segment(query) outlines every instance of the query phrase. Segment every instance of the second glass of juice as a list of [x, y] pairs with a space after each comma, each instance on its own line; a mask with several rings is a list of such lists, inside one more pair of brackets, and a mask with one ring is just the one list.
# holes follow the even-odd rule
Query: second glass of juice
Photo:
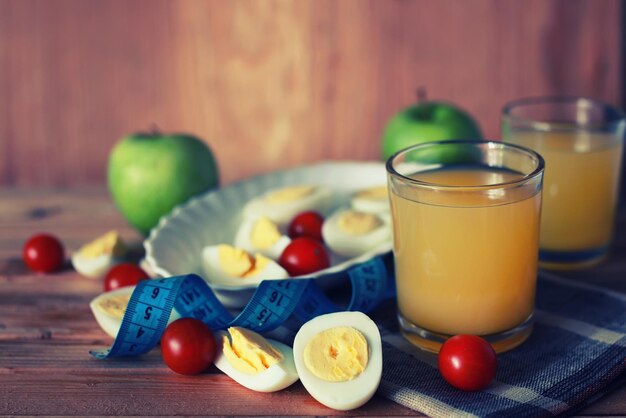
[[536, 97], [517, 100], [505, 105], [502, 115], [502, 133], [504, 141], [531, 148], [541, 154], [546, 162], [540, 242], [540, 267], [552, 269], [576, 269], [594, 265], [606, 257], [613, 235], [626, 121], [621, 110], [613, 106], [589, 99], [577, 97]]
[[412, 343], [425, 350], [437, 352], [446, 339], [455, 334], [473, 334], [485, 337], [497, 352], [506, 351], [522, 343], [530, 334], [532, 327], [537, 270], [542, 181], [544, 166], [543, 158], [535, 152], [519, 146], [487, 141], [446, 141], [421, 144], [399, 152], [387, 161], [388, 180], [392, 217], [399, 325], [402, 333]]

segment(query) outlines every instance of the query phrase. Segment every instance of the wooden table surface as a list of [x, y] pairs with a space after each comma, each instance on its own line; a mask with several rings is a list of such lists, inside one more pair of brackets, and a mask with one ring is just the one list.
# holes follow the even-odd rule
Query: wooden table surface
[[[299, 382], [280, 392], [272, 394], [261, 394], [243, 388], [213, 367], [205, 374], [188, 377], [173, 373], [162, 362], [158, 348], [139, 358], [99, 361], [91, 358], [88, 350], [110, 345], [112, 341], [97, 325], [88, 306], [89, 301], [101, 292], [102, 282], [83, 278], [69, 266], [58, 273], [42, 276], [28, 272], [21, 259], [22, 244], [31, 234], [46, 231], [56, 234], [70, 251], [110, 229], [117, 228], [125, 239], [139, 243], [140, 239], [118, 214], [104, 189], [87, 189], [66, 191], [18, 190], [0, 190], [0, 415], [219, 415], [297, 415], [301, 416], [350, 415], [398, 416], [415, 415], [413, 411], [377, 396], [364, 406], [354, 411], [341, 412], [326, 408], [309, 396]], [[626, 213], [622, 211], [613, 256], [606, 264], [595, 270], [593, 282], [626, 292], [626, 243], [624, 229], [626, 225]], [[622, 386], [577, 413], [582, 416], [626, 415], [626, 386]], [[573, 273], [571, 279], [591, 281], [582, 273]]]

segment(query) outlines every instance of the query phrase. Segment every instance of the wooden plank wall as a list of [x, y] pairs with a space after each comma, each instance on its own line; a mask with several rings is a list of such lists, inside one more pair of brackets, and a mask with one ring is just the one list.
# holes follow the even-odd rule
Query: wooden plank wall
[[413, 101], [416, 86], [426, 86], [430, 97], [456, 102], [478, 117], [488, 138], [499, 138], [499, 112], [503, 102], [524, 95], [560, 93], [588, 95], [618, 104], [621, 99], [621, 3], [617, 0], [242, 0], [0, 0], [0, 186], [68, 186], [104, 183], [107, 155], [115, 141], [124, 134], [156, 124], [164, 130], [188, 131], [203, 137], [215, 149], [225, 183], [270, 170], [325, 159], [376, 159], [379, 155], [379, 137], [385, 122], [395, 111]]

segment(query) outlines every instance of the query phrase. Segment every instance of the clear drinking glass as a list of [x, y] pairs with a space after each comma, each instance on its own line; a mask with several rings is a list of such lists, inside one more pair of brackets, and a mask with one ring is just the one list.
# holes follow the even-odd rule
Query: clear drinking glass
[[388, 182], [392, 215], [398, 310], [400, 329], [408, 340], [422, 349], [436, 352], [447, 338], [456, 334], [474, 334], [485, 337], [499, 353], [522, 343], [531, 333], [536, 283], [542, 179], [544, 166], [543, 158], [532, 150], [499, 142], [477, 141], [445, 141], [421, 144], [399, 152], [387, 160]]
[[572, 269], [590, 266], [599, 262], [606, 256], [612, 239], [621, 167], [622, 152], [626, 123], [622, 111], [612, 106], [586, 98], [572, 97], [537, 97], [517, 100], [505, 105], [502, 114], [502, 133], [504, 141], [531, 148], [542, 155], [546, 164], [540, 239], [540, 267], [556, 269]]

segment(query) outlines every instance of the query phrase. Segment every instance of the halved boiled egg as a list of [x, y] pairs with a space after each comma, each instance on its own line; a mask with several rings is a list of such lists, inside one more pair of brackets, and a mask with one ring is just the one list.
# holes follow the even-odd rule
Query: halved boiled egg
[[275, 260], [279, 258], [283, 251], [289, 244], [291, 240], [288, 236], [282, 235], [277, 225], [268, 218], [264, 216], [245, 219], [236, 233], [234, 242], [235, 246], [243, 249], [250, 253], [258, 253]]
[[334, 253], [346, 257], [354, 257], [359, 256], [384, 244], [389, 242], [391, 238], [390, 216], [386, 213], [370, 213], [352, 210], [353, 209], [343, 209], [336, 212], [326, 219], [322, 227], [322, 235], [325, 243]]
[[277, 224], [281, 227], [286, 226], [296, 214], [308, 210], [314, 210], [323, 213], [327, 210], [332, 198], [332, 193], [330, 189], [325, 187], [312, 185], [297, 185], [271, 190], [261, 196], [251, 200], [244, 207], [243, 212], [245, 217], [252, 217], [265, 216]]
[[264, 392], [272, 392], [284, 389], [298, 380], [298, 374], [294, 363], [293, 350], [288, 346], [277, 341], [266, 339], [259, 334], [247, 329], [239, 327], [230, 327], [227, 332], [221, 331], [217, 333], [217, 355], [214, 363], [216, 367], [241, 385], [255, 391]]
[[357, 211], [369, 213], [373, 213], [390, 212], [390, 207], [387, 186], [379, 186], [361, 190], [357, 192], [352, 196], [351, 203], [352, 208]]
[[126, 247], [116, 231], [110, 231], [105, 234], [88, 243], [83, 246], [75, 253], [71, 257], [72, 264], [77, 272], [84, 276], [91, 278], [100, 278], [115, 264], [119, 262], [126, 252]]
[[303, 325], [295, 337], [293, 350], [296, 369], [302, 383], [311, 396], [324, 405], [337, 410], [348, 410], [358, 408], [367, 402], [375, 393], [379, 385], [382, 373], [382, 349], [380, 333], [375, 323], [366, 315], [360, 312], [337, 312], [316, 317]]
[[281, 279], [289, 277], [287, 271], [274, 261], [260, 254], [253, 255], [242, 249], [225, 244], [218, 244], [220, 245], [208, 246], [203, 249], [202, 258], [203, 267], [208, 279], [214, 284], [237, 285], [257, 284], [266, 279]]
[[[128, 304], [132, 294], [136, 286], [128, 286], [100, 294], [90, 302], [90, 308], [97, 322], [104, 332], [114, 338], [117, 336]], [[175, 309], [172, 309], [168, 324], [181, 317]]]

